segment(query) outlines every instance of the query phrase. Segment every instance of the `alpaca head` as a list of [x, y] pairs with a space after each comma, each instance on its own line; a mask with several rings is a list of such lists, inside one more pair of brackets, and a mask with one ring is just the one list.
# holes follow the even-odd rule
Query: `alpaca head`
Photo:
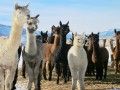
[[97, 34], [93, 34], [93, 31], [91, 34], [92, 39], [92, 43], [98, 44], [99, 42], [99, 31]]
[[38, 27], [37, 24], [39, 21], [38, 19], [39, 15], [34, 16], [36, 17], [29, 17], [28, 21], [27, 22], [27, 29], [29, 32], [30, 33], [34, 33], [34, 31], [36, 31]]
[[53, 34], [58, 33], [56, 34], [60, 34], [60, 27], [59, 26], [55, 27], [54, 25], [50, 28], [52, 29], [51, 33]]
[[120, 31], [116, 31], [116, 29], [114, 30], [116, 38], [119, 39], [120, 39]]
[[47, 33], [49, 32], [47, 30], [45, 33], [41, 31], [41, 38], [43, 43], [46, 43], [48, 35]]
[[70, 31], [68, 24], [69, 24], [69, 20], [66, 24], [62, 24], [61, 20], [59, 24], [60, 24], [60, 34], [63, 35], [67, 35]]
[[28, 4], [25, 6], [19, 6], [17, 2], [15, 5], [14, 19], [15, 21], [18, 25], [22, 25], [27, 22], [28, 17], [30, 14], [30, 13], [29, 9], [26, 8], [30, 5]]
[[84, 43], [85, 37], [83, 33], [83, 35], [79, 35], [76, 33], [74, 34], [74, 38], [73, 45], [75, 46], [82, 47]]

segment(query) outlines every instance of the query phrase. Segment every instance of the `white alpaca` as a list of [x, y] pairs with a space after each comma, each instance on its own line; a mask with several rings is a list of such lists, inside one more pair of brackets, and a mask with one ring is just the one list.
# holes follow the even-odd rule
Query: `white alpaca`
[[[15, 9], [13, 17], [13, 20], [11, 32], [9, 38], [4, 37], [0, 37], [0, 90], [11, 90], [12, 84], [14, 77], [18, 62], [18, 56], [17, 52], [20, 42], [22, 33], [23, 23], [24, 25], [27, 21], [27, 17], [30, 13], [31, 12], [27, 9], [28, 5], [27, 3], [27, 5], [22, 7], [17, 5], [19, 4], [17, 2], [15, 5]], [[4, 87], [5, 85], [5, 89]]]
[[85, 90], [84, 79], [87, 66], [88, 62], [87, 63], [87, 58], [86, 53], [83, 47], [84, 36], [82, 35], [77, 35], [77, 32], [74, 36], [74, 40], [73, 45], [68, 52], [68, 62], [70, 69], [72, 77], [72, 90], [75, 90], [77, 81], [79, 81], [80, 85], [79, 88], [81, 88], [81, 90]]

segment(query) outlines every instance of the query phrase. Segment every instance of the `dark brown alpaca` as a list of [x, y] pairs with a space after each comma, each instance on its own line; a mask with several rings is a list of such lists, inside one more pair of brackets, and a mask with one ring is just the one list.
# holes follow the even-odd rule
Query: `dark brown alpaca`
[[53, 59], [54, 53], [56, 49], [59, 44], [60, 40], [59, 31], [56, 30], [55, 34], [56, 33], [55, 35], [54, 33], [54, 43], [52, 44], [43, 44], [44, 48], [43, 51], [44, 49], [43, 53], [44, 51], [43, 56], [44, 54], [43, 67], [43, 76], [45, 80], [47, 80], [46, 76], [46, 72], [48, 72], [49, 77], [48, 78], [50, 81], [52, 78], [52, 71], [54, 67], [54, 60]]
[[41, 31], [41, 38], [43, 43], [46, 43], [47, 41], [48, 33], [47, 35], [48, 31], [44, 32]]
[[92, 54], [92, 60], [95, 65], [96, 69], [96, 79], [102, 79], [103, 75], [103, 69], [104, 71], [104, 77], [105, 79], [107, 74], [107, 70], [108, 60], [109, 54], [106, 48], [104, 47], [100, 47], [99, 44], [99, 33], [97, 34], [93, 34], [92, 32], [91, 37], [91, 41], [93, 49]]
[[83, 47], [85, 50], [87, 54], [88, 64], [87, 70], [86, 71], [86, 75], [89, 76], [93, 76], [94, 74], [94, 63], [92, 61], [92, 51], [93, 53], [92, 40], [91, 42], [92, 38], [91, 40], [91, 35], [88, 36], [86, 35], [85, 45]]
[[119, 71], [120, 73], [120, 41], [119, 43], [120, 37], [120, 31], [116, 31], [116, 29], [113, 31], [115, 32], [116, 42], [116, 46], [113, 50], [113, 56], [115, 64], [116, 69], [115, 70], [116, 75]]

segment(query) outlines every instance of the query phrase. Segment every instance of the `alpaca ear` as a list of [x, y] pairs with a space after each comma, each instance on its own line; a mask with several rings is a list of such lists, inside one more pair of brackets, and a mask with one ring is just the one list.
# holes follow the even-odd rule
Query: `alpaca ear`
[[48, 32], [49, 31], [46, 31], [46, 35]]
[[40, 17], [39, 16], [39, 14], [34, 17], [36, 18]]
[[69, 22], [69, 20], [66, 25], [68, 26]]
[[41, 32], [41, 36], [43, 34], [42, 30]]
[[77, 32], [75, 32], [74, 35], [75, 38], [77, 36]]
[[28, 2], [26, 6], [24, 6], [24, 8], [28, 8], [29, 4]]
[[18, 2], [16, 2], [15, 5], [15, 10], [17, 10], [19, 6], [18, 7]]
[[114, 30], [115, 34], [117, 32], [115, 28]]
[[54, 27], [55, 28], [54, 24], [51, 28], [53, 32]]
[[90, 34], [93, 35], [93, 32]]
[[99, 31], [97, 34], [99, 35]]
[[62, 22], [61, 21], [59, 22], [60, 26], [62, 26]]

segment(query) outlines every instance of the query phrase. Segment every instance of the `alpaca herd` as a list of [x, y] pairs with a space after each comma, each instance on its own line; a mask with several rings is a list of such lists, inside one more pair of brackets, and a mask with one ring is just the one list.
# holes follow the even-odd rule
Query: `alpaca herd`
[[[18, 74], [18, 64], [21, 53], [22, 51], [23, 60], [22, 71], [22, 75], [25, 79], [26, 77], [26, 72], [29, 79], [27, 89], [31, 90], [32, 86], [32, 82], [33, 84], [34, 82], [35, 90], [41, 90], [41, 85], [42, 75], [45, 80], [47, 80], [51, 81], [52, 79], [52, 75], [53, 69], [55, 69], [57, 78], [55, 83], [59, 84], [59, 80], [60, 76], [64, 79], [64, 83], [66, 83], [69, 81], [69, 77], [72, 77], [72, 90], [76, 89], [77, 80], [79, 82], [79, 86], [77, 87], [81, 89], [81, 90], [85, 90], [85, 84], [84, 80], [85, 76], [94, 76], [95, 74], [96, 80], [100, 80], [104, 77], [105, 80], [107, 77], [107, 72], [109, 53], [107, 49], [105, 48], [106, 40], [107, 39], [103, 39], [103, 46], [99, 46], [99, 33], [95, 34], [93, 32], [89, 35], [74, 33], [72, 33], [72, 37], [70, 40], [72, 41], [68, 44], [66, 43], [67, 41], [66, 36], [70, 31], [69, 25], [69, 21], [65, 24], [64, 24], [60, 21], [58, 26], [57, 27], [53, 25], [51, 28], [51, 35], [49, 36], [47, 30], [44, 34], [41, 30], [40, 35], [36, 35], [35, 32], [36, 31], [38, 27], [39, 19], [38, 20], [39, 15], [34, 16], [36, 17], [31, 17], [30, 14], [30, 10], [28, 9], [29, 3], [25, 6], [19, 6], [16, 2], [13, 18], [13, 20], [11, 32], [9, 38], [2, 36], [0, 38], [0, 90], [14, 90], [16, 89], [15, 85], [17, 80]], [[115, 62], [115, 72], [116, 74], [120, 72], [120, 50], [119, 52], [120, 46], [119, 48], [120, 31], [118, 31], [114, 30], [116, 39], [116, 45], [114, 48], [112, 41], [110, 41], [110, 45], [112, 53], [114, 64]], [[20, 44], [20, 42], [22, 34], [22, 30], [24, 23], [26, 27], [26, 34], [27, 38], [26, 43], [23, 47], [21, 50], [22, 46]]]

